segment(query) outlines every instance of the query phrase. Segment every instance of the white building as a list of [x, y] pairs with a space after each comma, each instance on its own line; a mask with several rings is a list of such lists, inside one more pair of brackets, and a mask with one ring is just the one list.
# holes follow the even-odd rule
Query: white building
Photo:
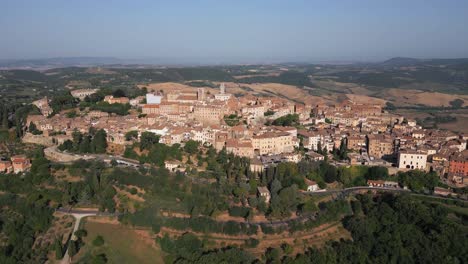
[[152, 93], [148, 93], [147, 95], [146, 93], [146, 103], [149, 104], [160, 104], [162, 99], [162, 95]]
[[314, 192], [320, 190], [319, 186], [318, 185], [315, 181], [310, 181], [308, 180], [306, 181], [307, 185], [307, 191], [310, 192]]
[[100, 89], [77, 89], [79, 90], [75, 90], [71, 91], [71, 95], [75, 98], [77, 98], [81, 101], [85, 99], [86, 96], [89, 96], [96, 93]]
[[225, 86], [223, 82], [220, 86], [220, 92], [219, 94], [215, 94], [215, 99], [221, 101], [226, 101], [230, 99], [231, 98], [231, 94], [227, 93], [225, 93]]
[[426, 168], [427, 157], [427, 153], [422, 151], [408, 150], [403, 150], [399, 152], [398, 157], [398, 168], [401, 169], [416, 169], [425, 170]]

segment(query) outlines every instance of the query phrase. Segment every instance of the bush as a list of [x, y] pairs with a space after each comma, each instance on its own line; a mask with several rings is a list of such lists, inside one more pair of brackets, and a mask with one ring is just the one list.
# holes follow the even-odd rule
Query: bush
[[137, 189], [133, 187], [134, 188], [131, 188], [129, 192], [130, 192], [130, 194], [134, 195], [138, 193]]
[[87, 231], [84, 229], [79, 229], [73, 234], [79, 238], [86, 237], [87, 235]]
[[246, 240], [245, 241], [245, 246], [251, 248], [256, 248], [258, 246], [259, 242], [260, 241], [254, 238], [250, 238]]
[[93, 243], [93, 245], [98, 247], [103, 245], [104, 243], [105, 242], [103, 237], [99, 235], [93, 240], [92, 245]]
[[229, 215], [232, 216], [237, 217], [241, 217], [245, 218], [249, 215], [251, 210], [249, 208], [243, 207], [234, 206], [234, 207], [229, 208]]

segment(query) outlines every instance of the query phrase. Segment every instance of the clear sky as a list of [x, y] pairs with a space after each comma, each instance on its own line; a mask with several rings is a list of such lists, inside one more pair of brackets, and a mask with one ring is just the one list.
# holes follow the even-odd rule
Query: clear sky
[[398, 56], [427, 58], [442, 57], [468, 57], [468, 0], [302, 0], [173, 0], [169, 1], [145, 0], [123, 1], [111, 0], [0, 0], [0, 59], [21, 59], [54, 57], [105, 56], [124, 58], [181, 58], [239, 60], [274, 59], [289, 61], [322, 60], [378, 60]]

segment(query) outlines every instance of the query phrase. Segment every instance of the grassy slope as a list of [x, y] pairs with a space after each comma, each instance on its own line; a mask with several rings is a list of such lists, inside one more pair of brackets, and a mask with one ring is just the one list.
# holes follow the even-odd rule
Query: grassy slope
[[[147, 238], [144, 238], [134, 230], [129, 227], [117, 224], [101, 223], [86, 221], [83, 227], [87, 230], [88, 234], [85, 240], [86, 245], [80, 252], [79, 256], [75, 257], [78, 260], [77, 263], [86, 263], [90, 256], [105, 253], [109, 263], [139, 263], [143, 264], [148, 263], [163, 263], [162, 254], [160, 249], [148, 243]], [[101, 235], [104, 239], [105, 243], [102, 247], [96, 247], [92, 245], [92, 241], [97, 235]]]

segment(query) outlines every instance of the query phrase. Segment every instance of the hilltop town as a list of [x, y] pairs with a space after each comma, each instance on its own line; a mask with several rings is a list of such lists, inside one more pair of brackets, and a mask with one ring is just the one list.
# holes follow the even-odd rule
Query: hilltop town
[[[170, 146], [176, 144], [183, 145], [190, 140], [198, 142], [204, 146], [212, 146], [218, 151], [224, 149], [229, 153], [251, 159], [250, 167], [253, 172], [261, 172], [266, 168], [282, 162], [298, 162], [303, 159], [326, 160], [339, 165], [363, 165], [387, 167], [391, 173], [416, 169], [424, 171], [435, 171], [447, 185], [455, 187], [462, 187], [468, 185], [468, 152], [466, 148], [466, 135], [438, 129], [424, 129], [413, 120], [388, 112], [379, 104], [356, 103], [349, 99], [333, 104], [303, 104], [277, 97], [258, 97], [251, 95], [236, 97], [228, 91], [222, 82], [217, 93], [211, 94], [202, 88], [172, 90], [168, 92], [152, 92], [133, 98], [108, 95], [103, 98], [103, 102], [109, 105], [129, 105], [129, 114], [121, 115], [86, 108], [73, 110], [73, 116], [64, 111], [51, 116], [52, 110], [46, 97], [31, 103], [39, 109], [41, 114], [27, 116], [26, 130], [30, 132], [33, 126], [37, 136], [26, 135], [26, 140], [34, 142], [42, 142], [46, 145], [61, 145], [68, 141], [73, 141], [73, 132], [87, 133], [91, 128], [105, 131], [109, 152], [116, 155], [124, 155], [124, 150], [140, 139], [143, 132], [150, 132], [159, 136], [159, 142]], [[99, 91], [96, 89], [80, 89], [71, 91], [71, 95], [81, 101], [86, 101]]]
[[[27, 229], [4, 228], [0, 234], [6, 237], [34, 237], [21, 252], [34, 262], [59, 261], [66, 263], [173, 262], [177, 259], [201, 263], [215, 263], [233, 256], [241, 263], [251, 263], [266, 257], [265, 264], [281, 259], [323, 256], [335, 251], [338, 259], [345, 257], [350, 242], [363, 247], [368, 235], [360, 229], [369, 224], [353, 224], [366, 219], [377, 223], [396, 215], [417, 215], [410, 222], [417, 232], [372, 231], [377, 238], [410, 236], [437, 222], [440, 236], [450, 237], [451, 249], [440, 255], [456, 254], [460, 241], [464, 241], [463, 225], [457, 224], [465, 217], [468, 177], [468, 153], [464, 128], [451, 130], [442, 125], [453, 125], [464, 120], [464, 101], [454, 94], [439, 105], [413, 107], [365, 94], [327, 91], [318, 96], [319, 89], [308, 87], [312, 75], [280, 66], [250, 66], [246, 69], [233, 66], [226, 68], [134, 69], [99, 68], [53, 69], [42, 73], [5, 71], [3, 82], [17, 90], [17, 95], [6, 94], [0, 107], [0, 189], [4, 194], [0, 204], [6, 209], [0, 216], [10, 226], [20, 226], [22, 222], [11, 222], [11, 209], [26, 222]], [[188, 79], [166, 82], [154, 82], [153, 78], [183, 75]], [[453, 217], [454, 229], [442, 228], [441, 215]], [[373, 252], [380, 243], [375, 243], [368, 253], [370, 259], [379, 258]], [[426, 258], [415, 253], [418, 247], [412, 242], [413, 259]], [[244, 82], [246, 78], [268, 78], [263, 82]], [[140, 253], [131, 251], [128, 242], [142, 249]], [[37, 88], [38, 94], [26, 93], [29, 85]], [[194, 256], [182, 255], [179, 246]], [[269, 77], [285, 83], [270, 83]], [[422, 237], [428, 243], [434, 243], [434, 239]], [[213, 80], [201, 80], [206, 74]], [[43, 81], [35, 81], [37, 73]], [[416, 219], [425, 219], [423, 224]]]

